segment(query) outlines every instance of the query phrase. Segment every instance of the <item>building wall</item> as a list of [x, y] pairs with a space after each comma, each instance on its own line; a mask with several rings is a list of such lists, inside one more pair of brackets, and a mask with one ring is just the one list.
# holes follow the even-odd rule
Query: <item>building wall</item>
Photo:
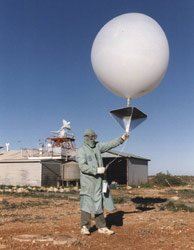
[[9, 163], [0, 163], [0, 185], [14, 185], [12, 186], [18, 185], [23, 186], [27, 185], [36, 186], [41, 186], [41, 163], [39, 162], [13, 162]]
[[148, 180], [148, 161], [139, 159], [135, 159], [131, 158], [133, 159], [128, 159], [128, 185], [135, 185], [135, 186], [143, 184], [147, 182]]
[[[62, 165], [60, 162], [52, 161], [45, 161], [41, 162], [0, 162], [0, 185], [18, 185], [23, 186], [27, 185], [36, 186], [57, 186], [58, 180], [62, 180]], [[148, 161], [140, 159], [132, 158], [117, 158], [115, 161], [114, 158], [103, 158], [104, 164], [105, 165], [114, 160], [108, 169], [107, 174], [109, 185], [112, 181], [116, 181], [118, 184], [125, 185], [139, 185], [147, 182], [148, 176]], [[73, 174], [73, 179], [77, 179], [79, 175], [79, 168], [73, 170], [76, 171], [72, 173], [71, 169], [67, 168], [64, 172], [64, 180], [70, 180]]]
[[42, 179], [41, 185], [44, 186], [57, 186], [58, 179], [59, 180], [61, 180], [61, 164], [60, 162], [50, 161], [43, 161], [42, 164], [42, 175], [41, 179]]

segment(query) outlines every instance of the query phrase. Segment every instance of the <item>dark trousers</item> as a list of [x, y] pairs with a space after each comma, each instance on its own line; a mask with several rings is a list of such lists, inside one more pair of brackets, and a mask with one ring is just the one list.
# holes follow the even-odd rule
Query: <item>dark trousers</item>
[[[89, 229], [91, 225], [91, 214], [84, 211], [81, 211], [81, 227], [85, 226]], [[106, 224], [105, 219], [103, 213], [101, 214], [95, 214], [95, 220], [96, 226], [97, 228], [101, 228], [106, 227]]]

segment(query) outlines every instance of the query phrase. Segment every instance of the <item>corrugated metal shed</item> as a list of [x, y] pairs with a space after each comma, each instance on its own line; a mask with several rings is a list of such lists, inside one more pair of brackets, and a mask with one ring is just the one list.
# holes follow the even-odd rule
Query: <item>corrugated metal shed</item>
[[148, 162], [151, 160], [146, 158], [132, 154], [125, 153], [112, 150], [102, 154], [104, 163], [105, 166], [109, 165], [107, 172], [107, 177], [109, 184], [113, 182], [115, 182], [121, 185], [132, 185], [136, 186], [147, 182], [148, 180]]

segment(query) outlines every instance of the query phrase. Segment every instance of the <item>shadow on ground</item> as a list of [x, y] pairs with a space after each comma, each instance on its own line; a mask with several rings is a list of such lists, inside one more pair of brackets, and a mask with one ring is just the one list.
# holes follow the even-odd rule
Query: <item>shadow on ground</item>
[[136, 198], [132, 198], [131, 201], [135, 203], [136, 207], [136, 209], [137, 209], [143, 212], [146, 211], [152, 210], [155, 209], [155, 204], [162, 203], [166, 202], [167, 200], [166, 198], [162, 198], [158, 197], [157, 198], [147, 197], [143, 198], [145, 197], [134, 197]]
[[[154, 204], [161, 203], [163, 203], [167, 201], [168, 200], [163, 198], [157, 197], [158, 198], [145, 197], [147, 198], [141, 197], [136, 197], [131, 199], [132, 202], [135, 203], [136, 207], [137, 210], [129, 212], [119, 211], [117, 211], [113, 213], [108, 214], [106, 218], [106, 224], [108, 228], [111, 228], [113, 226], [123, 226], [124, 213], [125, 214], [138, 213], [151, 210], [156, 208], [155, 207]], [[95, 225], [91, 228], [91, 232], [93, 232], [97, 230], [96, 226]]]
[[123, 226], [123, 222], [124, 214], [138, 213], [138, 211], [127, 212], [121, 211], [116, 211], [118, 212], [111, 213], [107, 215], [106, 219], [106, 223], [108, 228], [111, 228], [111, 226]]

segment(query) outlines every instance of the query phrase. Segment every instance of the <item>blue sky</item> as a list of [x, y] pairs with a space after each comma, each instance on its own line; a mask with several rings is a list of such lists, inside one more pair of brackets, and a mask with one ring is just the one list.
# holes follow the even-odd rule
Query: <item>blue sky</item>
[[132, 101], [132, 105], [138, 108], [148, 115], [148, 119], [132, 132], [128, 141], [125, 146], [124, 151], [142, 156], [151, 159], [149, 166], [149, 174], [168, 171], [173, 174], [185, 174], [194, 175], [194, 117], [193, 113], [194, 107], [194, 0], [81, 0], [0, 0], [0, 122], [0, 144], [4, 145], [9, 141], [11, 150], [22, 147], [37, 147], [39, 139], [43, 140], [50, 136], [50, 131], [58, 129], [61, 125], [63, 118], [71, 122], [72, 129], [75, 134], [77, 147], [81, 146], [83, 131], [87, 128], [92, 128], [97, 132], [99, 140], [105, 141], [119, 136], [124, 132], [110, 115], [108, 111], [126, 106], [126, 100], [111, 93], [98, 81], [92, 69], [90, 57], [91, 49], [94, 38], [103, 25], [113, 18], [124, 13], [137, 12], [149, 15], [159, 23], [165, 32], [169, 42], [170, 50], [170, 58], [168, 70], [159, 87], [150, 93]]

